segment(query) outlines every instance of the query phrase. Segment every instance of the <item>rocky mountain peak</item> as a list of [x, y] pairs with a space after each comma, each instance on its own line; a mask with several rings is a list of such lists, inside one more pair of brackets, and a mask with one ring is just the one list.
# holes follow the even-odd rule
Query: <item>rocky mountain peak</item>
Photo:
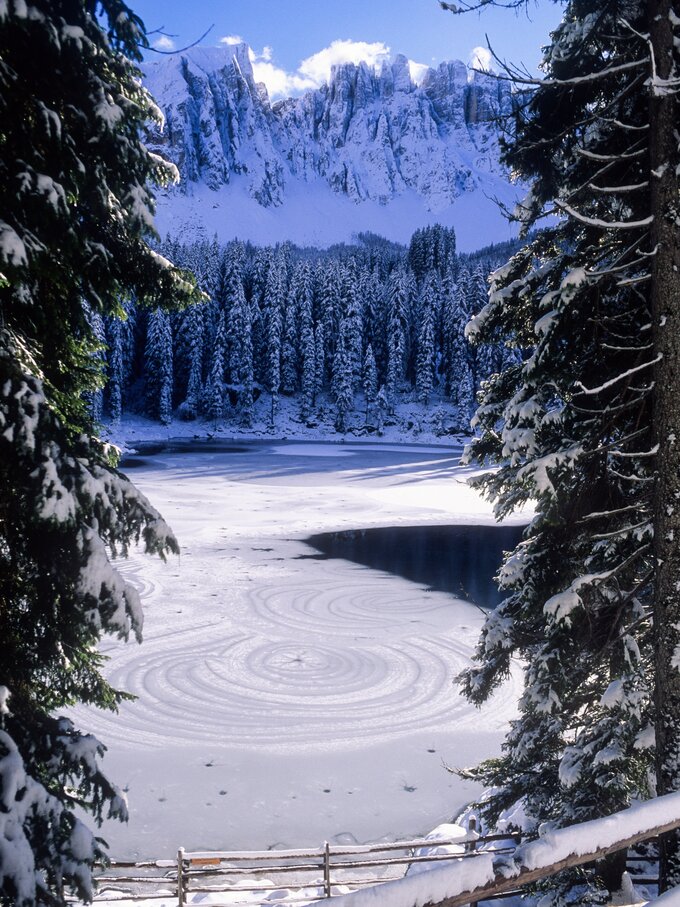
[[150, 134], [150, 145], [177, 164], [183, 181], [178, 191], [189, 197], [202, 185], [214, 191], [236, 184], [261, 208], [279, 207], [291, 193], [295, 195], [320, 188], [359, 204], [370, 201], [382, 205], [414, 193], [432, 213], [446, 210], [461, 196], [480, 187], [488, 175], [499, 176], [495, 115], [510, 110], [511, 98], [508, 84], [478, 73], [469, 81], [467, 67], [460, 61], [447, 62], [427, 71], [419, 86], [413, 83], [408, 59], [401, 54], [376, 69], [364, 63], [334, 65], [328, 84], [297, 97], [271, 103], [264, 84], [256, 85], [248, 47], [245, 43], [215, 48], [197, 47], [145, 65], [146, 83], [166, 115], [166, 130]]

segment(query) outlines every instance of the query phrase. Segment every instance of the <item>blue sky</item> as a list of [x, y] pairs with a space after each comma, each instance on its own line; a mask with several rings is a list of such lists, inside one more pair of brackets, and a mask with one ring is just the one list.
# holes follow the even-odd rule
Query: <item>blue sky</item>
[[131, 0], [131, 6], [141, 17], [150, 31], [162, 27], [169, 37], [159, 39], [161, 46], [170, 49], [193, 43], [211, 24], [212, 30], [202, 43], [216, 46], [221, 40], [241, 38], [253, 48], [256, 77], [266, 82], [271, 95], [296, 93], [318, 82], [333, 62], [363, 58], [376, 64], [387, 56], [402, 53], [416, 64], [435, 66], [443, 60], [461, 59], [468, 63], [473, 48], [486, 44], [485, 33], [500, 57], [525, 65], [534, 71], [540, 59], [540, 48], [560, 17], [560, 3], [528, 0], [526, 8], [519, 12], [488, 7], [480, 14], [474, 13], [458, 16], [442, 11], [437, 0], [194, 0], [171, 3], [166, 0]]

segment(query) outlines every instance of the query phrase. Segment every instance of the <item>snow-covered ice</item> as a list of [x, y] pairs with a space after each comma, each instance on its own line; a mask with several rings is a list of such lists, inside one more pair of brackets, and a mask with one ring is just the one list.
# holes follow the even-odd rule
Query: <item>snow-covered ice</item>
[[492, 175], [485, 177], [483, 186], [465, 192], [451, 205], [435, 212], [428, 210], [422, 199], [409, 189], [385, 205], [370, 199], [359, 204], [335, 193], [319, 181], [300, 186], [291, 179], [283, 204], [265, 208], [256, 204], [248, 193], [239, 175], [233, 177], [229, 185], [212, 190], [198, 183], [189, 194], [180, 194], [171, 190], [159, 190], [156, 225], [161, 235], [186, 236], [210, 240], [215, 234], [223, 243], [234, 239], [249, 240], [259, 246], [287, 242], [324, 249], [336, 243], [355, 242], [358, 232], [371, 232], [392, 241], [407, 244], [416, 229], [435, 224], [456, 228], [458, 252], [472, 252], [489, 243], [508, 241], [516, 236], [516, 229], [508, 222], [496, 200], [511, 208], [515, 198], [514, 189], [501, 179]]
[[135, 554], [121, 569], [140, 589], [146, 614], [143, 646], [108, 643], [108, 678], [140, 697], [113, 715], [77, 709], [78, 724], [96, 733], [109, 747], [104, 769], [127, 790], [131, 814], [128, 828], [107, 822], [103, 831], [114, 857], [171, 857], [180, 844], [190, 849], [242, 849], [358, 842], [419, 835], [450, 819], [479, 791], [445, 770], [445, 764], [462, 767], [497, 752], [518, 695], [519, 677], [514, 678], [481, 713], [461, 699], [453, 679], [468, 662], [484, 616], [477, 607], [394, 576], [339, 560], [320, 560], [302, 540], [313, 532], [374, 526], [493, 522], [491, 510], [465, 483], [471, 471], [458, 465], [460, 448], [284, 442], [243, 445], [243, 452], [139, 454], [128, 474], [171, 524], [180, 542], [181, 556], [165, 564]]

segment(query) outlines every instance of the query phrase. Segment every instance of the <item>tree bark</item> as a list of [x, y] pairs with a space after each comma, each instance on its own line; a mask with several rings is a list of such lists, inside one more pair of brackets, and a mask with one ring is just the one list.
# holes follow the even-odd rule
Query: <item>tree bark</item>
[[[680, 285], [680, 232], [678, 224], [678, 187], [676, 169], [679, 159], [675, 130], [678, 104], [675, 92], [670, 86], [665, 91], [660, 81], [674, 77], [673, 52], [672, 0], [648, 0], [649, 43], [657, 78], [651, 85], [650, 112], [650, 204], [654, 220], [651, 233], [651, 249], [656, 250], [652, 268], [651, 305], [656, 352], [662, 354], [655, 371], [654, 420], [658, 454], [654, 504], [655, 551], [657, 572], [654, 605], [656, 687], [655, 691], [657, 791], [659, 795], [680, 789]], [[680, 884], [680, 833], [676, 830], [661, 837], [660, 891]]]

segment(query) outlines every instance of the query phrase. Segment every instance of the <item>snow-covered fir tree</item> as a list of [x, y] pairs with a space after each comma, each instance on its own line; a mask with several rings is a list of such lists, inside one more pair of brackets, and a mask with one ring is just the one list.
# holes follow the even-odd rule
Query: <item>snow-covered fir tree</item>
[[281, 383], [281, 357], [283, 325], [283, 314], [286, 296], [286, 281], [285, 262], [281, 253], [277, 253], [268, 272], [263, 303], [263, 318], [266, 329], [264, 340], [264, 381], [271, 398], [270, 421], [274, 425]]
[[419, 323], [417, 351], [416, 380], [416, 387], [419, 401], [427, 406], [432, 392], [436, 365], [435, 348], [435, 322], [437, 301], [439, 290], [438, 282], [434, 271], [430, 271], [423, 282], [419, 303]]
[[167, 312], [159, 308], [149, 314], [145, 353], [146, 371], [145, 397], [147, 414], [165, 424], [169, 424], [172, 419], [173, 359], [173, 349], [170, 319]]
[[343, 325], [341, 329], [345, 332], [346, 352], [350, 362], [352, 387], [361, 379], [362, 366], [363, 324], [362, 302], [359, 293], [358, 279], [355, 268], [351, 266], [345, 266], [341, 271], [341, 297], [343, 304]]
[[130, 379], [133, 371], [136, 319], [136, 308], [130, 300], [123, 302], [119, 314], [104, 320], [107, 345], [105, 357], [106, 365], [105, 406], [104, 417], [108, 417], [114, 423], [119, 421], [127, 401]]
[[392, 405], [404, 374], [404, 362], [406, 346], [406, 331], [408, 307], [408, 292], [406, 274], [403, 269], [396, 269], [390, 277], [386, 290], [388, 297], [389, 320], [387, 326], [387, 343], [388, 359], [385, 386], [388, 402]]
[[366, 405], [366, 417], [368, 421], [370, 409], [376, 402], [378, 392], [377, 373], [375, 358], [371, 344], [367, 347], [364, 360], [362, 381]]
[[342, 319], [333, 364], [333, 378], [332, 387], [337, 409], [336, 426], [338, 431], [344, 433], [347, 427], [347, 416], [353, 405], [353, 376], [350, 334], [350, 321]]
[[217, 328], [210, 357], [208, 374], [203, 394], [204, 400], [204, 407], [207, 417], [216, 423], [223, 418], [225, 407], [225, 363], [227, 344], [227, 337], [224, 310], [220, 309], [217, 321]]
[[231, 296], [229, 310], [228, 344], [229, 348], [228, 358], [229, 366], [228, 371], [231, 383], [240, 387], [244, 375], [252, 375], [253, 369], [252, 328], [251, 308], [245, 296], [243, 284], [239, 281]]
[[122, 414], [124, 377], [124, 363], [123, 342], [124, 322], [119, 318], [115, 318], [110, 321], [107, 332], [108, 342], [108, 381], [107, 385], [108, 413], [111, 420], [114, 424], [119, 422]]
[[298, 388], [298, 324], [297, 299], [292, 288], [284, 308], [281, 353], [281, 390], [288, 395], [294, 394]]
[[[472, 324], [480, 341], [494, 342], [499, 336], [532, 352], [523, 364], [517, 355], [484, 385], [477, 420], [482, 436], [472, 444], [471, 457], [500, 467], [477, 483], [494, 499], [500, 516], [533, 499], [538, 513], [499, 576], [508, 597], [486, 622], [473, 668], [465, 674], [464, 689], [473, 702], [482, 702], [509, 671], [511, 657], [521, 655], [525, 666], [525, 691], [502, 756], [472, 773], [494, 789], [483, 809], [491, 820], [520, 802], [530, 827], [570, 824], [615, 811], [649, 792], [649, 771], [655, 764], [657, 793], [680, 789], [680, 679], [676, 654], [680, 649], [680, 555], [677, 544], [680, 486], [679, 406], [680, 310], [676, 272], [680, 257], [677, 199], [678, 7], [671, 2], [593, 4], [590, 0], [572, 0], [546, 52], [544, 81], [536, 86], [520, 118], [506, 159], [533, 187], [517, 214], [530, 228], [546, 205], [561, 213], [563, 221], [538, 236], [493, 276], [489, 302]], [[598, 903], [619, 885], [626, 854], [617, 854], [583, 876], [564, 880], [574, 899]], [[661, 887], [680, 884], [680, 836], [675, 832], [662, 837]]]
[[338, 261], [331, 259], [320, 267], [317, 279], [319, 288], [318, 293], [325, 345], [324, 345], [326, 364], [328, 371], [324, 380], [330, 379], [335, 351], [335, 346], [339, 328], [341, 311], [342, 306], [339, 293], [340, 285], [340, 277]]
[[314, 333], [315, 376], [314, 380], [315, 398], [318, 396], [324, 386], [326, 371], [326, 350], [324, 326], [323, 321], [319, 321], [316, 326]]
[[[183, 329], [182, 334], [184, 342], [184, 358], [187, 368], [186, 388], [184, 392], [184, 398], [180, 405], [180, 417], [187, 420], [195, 419], [198, 415], [201, 407], [203, 384], [203, 355], [204, 316], [208, 306], [204, 304], [191, 306], [183, 313], [182, 324]], [[181, 399], [182, 389], [180, 385], [179, 392]]]
[[103, 388], [105, 368], [105, 360], [106, 338], [104, 320], [99, 312], [91, 310], [89, 306], [85, 306], [92, 334], [99, 346], [94, 355], [98, 363], [99, 379], [98, 386], [85, 397], [89, 400], [90, 415], [95, 425], [101, 423], [103, 412]]
[[142, 617], [137, 593], [116, 569], [111, 559], [142, 539], [146, 550], [163, 555], [178, 548], [172, 535], [150, 503], [116, 469], [112, 450], [95, 439], [86, 400], [99, 386], [98, 340], [83, 303], [100, 318], [124, 316], [122, 300], [134, 298], [141, 307], [173, 306], [197, 297], [190, 279], [151, 249], [153, 204], [148, 181], [167, 182], [176, 172], [139, 142], [145, 124], [158, 115], [134, 63], [147, 43], [143, 25], [120, 0], [92, 3], [34, 0], [29, 4], [5, 3], [0, 13], [0, 171], [0, 545], [0, 816], [0, 902], [21, 906], [66, 904], [68, 897], [92, 900], [92, 865], [105, 857], [105, 842], [93, 834], [86, 819], [126, 818], [124, 797], [102, 771], [103, 744], [78, 729], [62, 712], [80, 702], [114, 710], [126, 696], [103, 677], [99, 643], [103, 635], [141, 638]]

